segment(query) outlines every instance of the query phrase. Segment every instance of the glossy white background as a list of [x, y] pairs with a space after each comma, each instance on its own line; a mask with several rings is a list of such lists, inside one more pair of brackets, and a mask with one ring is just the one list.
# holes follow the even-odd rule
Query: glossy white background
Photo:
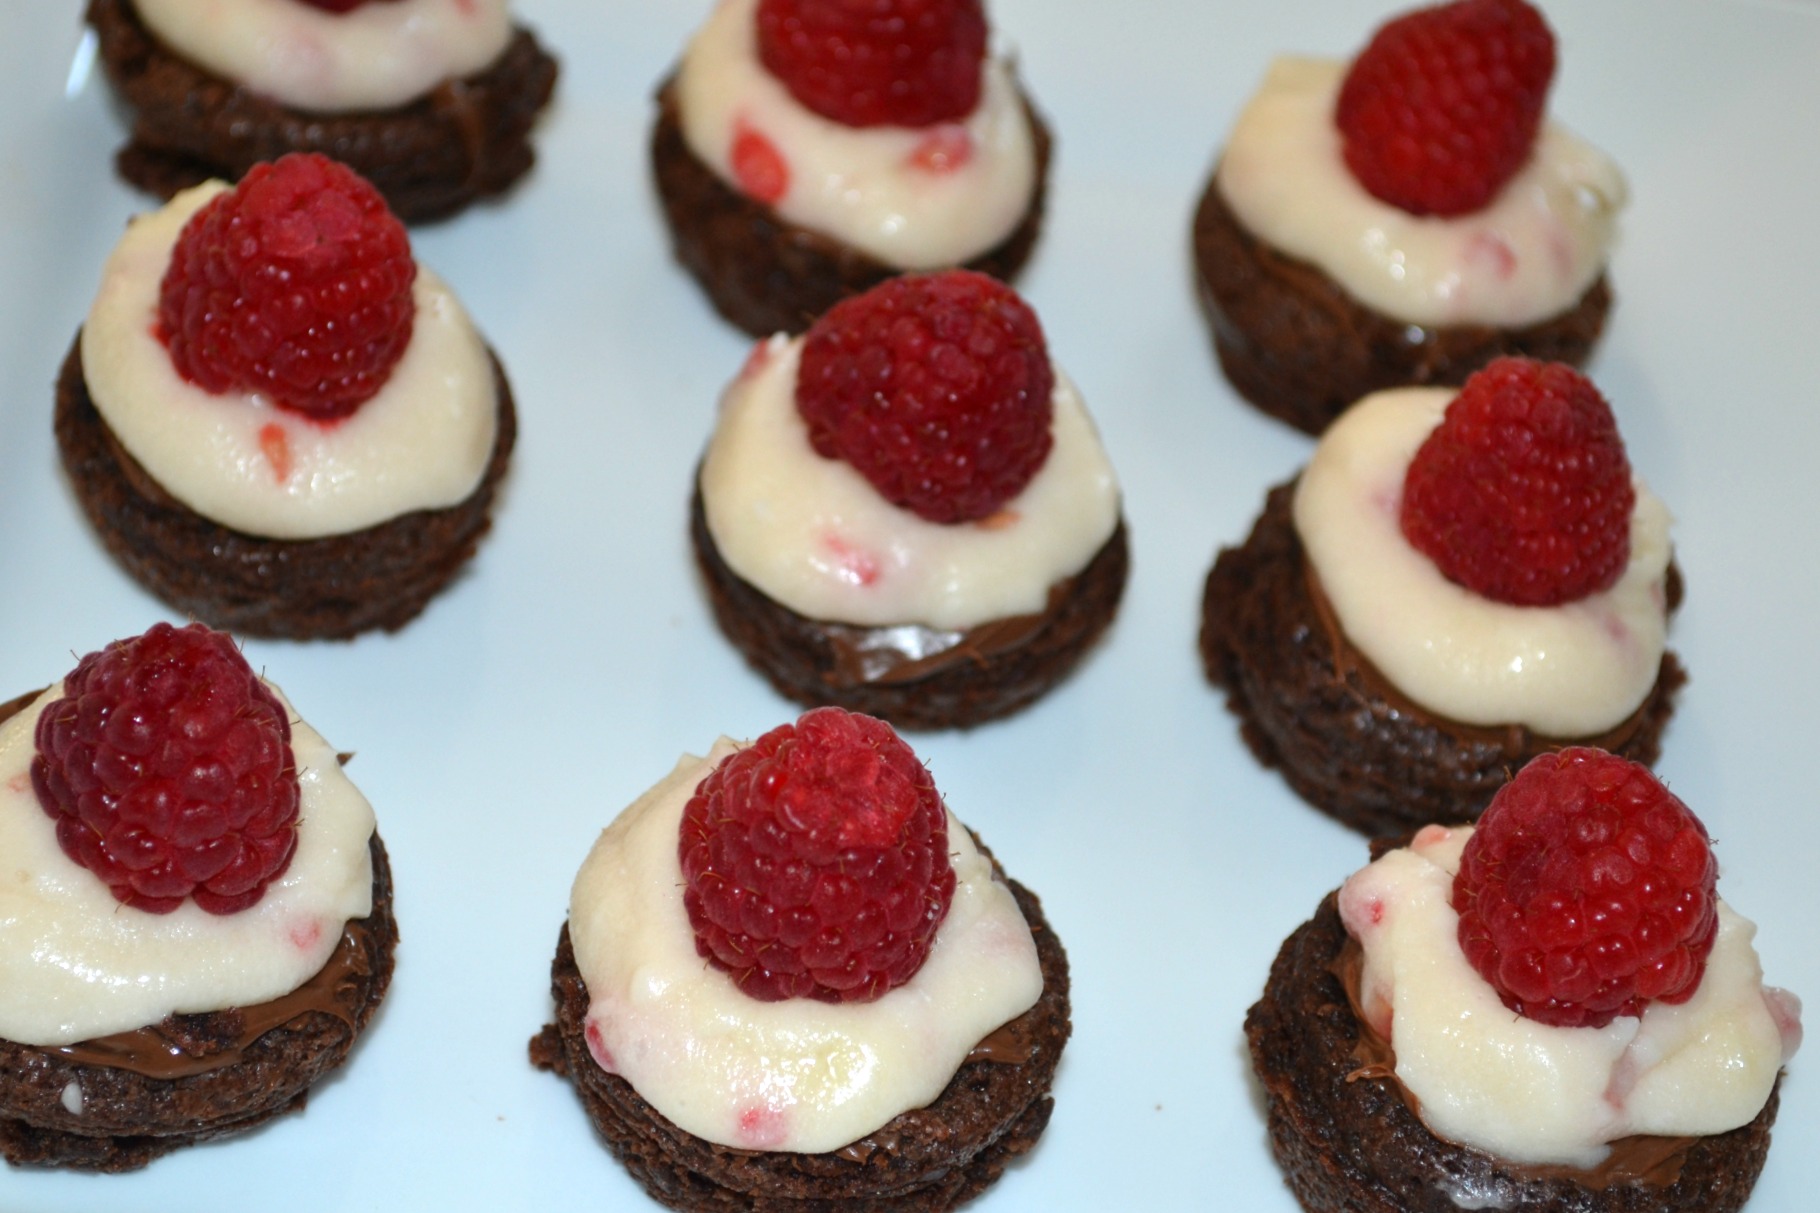
[[[711, 627], [684, 537], [687, 484], [723, 384], [748, 344], [713, 316], [669, 256], [644, 167], [650, 96], [707, 0], [523, 0], [519, 10], [564, 61], [558, 103], [540, 131], [541, 167], [509, 201], [416, 235], [418, 253], [456, 286], [510, 369], [521, 411], [522, 441], [493, 536], [457, 587], [402, 633], [339, 644], [248, 643], [248, 654], [352, 762], [393, 854], [403, 937], [392, 995], [346, 1071], [317, 1090], [307, 1111], [233, 1142], [184, 1151], [124, 1178], [0, 1172], [0, 1209], [71, 1210], [653, 1208], [597, 1144], [570, 1089], [527, 1065], [524, 1044], [548, 1013], [547, 966], [573, 873], [599, 827], [674, 761], [723, 733], [752, 736], [796, 713], [748, 672]], [[1048, 1136], [979, 1206], [980, 1210], [1294, 1208], [1269, 1155], [1239, 1027], [1279, 942], [1365, 855], [1362, 841], [1301, 805], [1247, 753], [1193, 651], [1200, 586], [1215, 549], [1244, 535], [1265, 492], [1307, 458], [1309, 440], [1243, 407], [1219, 378], [1189, 286], [1187, 217], [1227, 125], [1275, 51], [1347, 54], [1391, 8], [1382, 2], [994, 0], [993, 16], [1060, 140], [1046, 232], [1022, 285], [1097, 418], [1125, 484], [1135, 570], [1119, 624], [1074, 680], [1020, 719], [917, 743], [951, 805], [1043, 899], [1073, 959], [1075, 1023]], [[1671, 506], [1689, 595], [1671, 636], [1691, 673], [1660, 769], [1719, 838], [1723, 894], [1756, 920], [1769, 979], [1820, 1002], [1820, 796], [1812, 766], [1820, 669], [1816, 453], [1820, 451], [1820, 4], [1678, 0], [1557, 0], [1548, 8], [1562, 45], [1554, 112], [1620, 159], [1634, 192], [1612, 273], [1620, 301], [1593, 372], [1614, 404], [1636, 465]], [[61, 475], [50, 436], [51, 383], [125, 217], [148, 205], [110, 173], [122, 128], [96, 79], [66, 95], [79, 5], [11, 0], [0, 12], [0, 698], [51, 682], [82, 653], [170, 615], [114, 567], [84, 524]], [[1806, 1209], [1820, 1183], [1820, 1059], [1797, 1056], [1754, 1211]]]

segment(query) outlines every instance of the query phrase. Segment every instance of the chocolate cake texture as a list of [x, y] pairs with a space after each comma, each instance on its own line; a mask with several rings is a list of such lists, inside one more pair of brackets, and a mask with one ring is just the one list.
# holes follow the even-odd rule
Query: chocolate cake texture
[[530, 131], [552, 96], [559, 67], [528, 29], [520, 27], [492, 66], [467, 78], [446, 81], [424, 97], [398, 108], [338, 113], [309, 112], [286, 106], [192, 64], [160, 42], [144, 24], [130, 0], [88, 0], [87, 20], [98, 36], [100, 62], [131, 123], [131, 138], [118, 152], [115, 165], [122, 179], [163, 199], [212, 177], [236, 182], [253, 164], [294, 152], [318, 152], [345, 163], [373, 183], [401, 221], [417, 223], [446, 217], [480, 200], [503, 194], [533, 167]]
[[[1262, 513], [1244, 544], [1220, 552], [1206, 581], [1199, 644], [1206, 675], [1225, 693], [1247, 744], [1262, 764], [1280, 769], [1290, 786], [1310, 804], [1369, 836], [1406, 834], [1430, 822], [1475, 819], [1510, 776], [1534, 756], [1570, 745], [1595, 745], [1648, 766], [1659, 757], [1662, 734], [1686, 676], [1674, 653], [1665, 651], [1657, 677], [1640, 706], [1618, 725], [1594, 737], [1558, 738], [1538, 734], [1521, 725], [1473, 726], [1438, 716], [1407, 699], [1346, 640], [1311, 570], [1292, 518], [1294, 481], [1271, 490]], [[1682, 590], [1678, 569], [1671, 564], [1667, 584], [1667, 609], [1678, 608]]]
[[1398, 386], [1456, 385], [1495, 358], [1508, 354], [1580, 365], [1588, 358], [1603, 329], [1613, 296], [1604, 274], [1562, 314], [1527, 326], [1510, 329], [1484, 325], [1426, 326], [1398, 320], [1362, 305], [1323, 270], [1271, 247], [1245, 229], [1210, 179], [1199, 203], [1191, 227], [1197, 290], [1225, 376], [1241, 396], [1260, 409], [1309, 434], [1320, 434], [1341, 412], [1371, 392]]
[[566, 924], [562, 929], [552, 970], [556, 1020], [530, 1041], [532, 1063], [571, 1081], [604, 1143], [655, 1200], [684, 1213], [937, 1213], [960, 1206], [994, 1183], [1011, 1161], [1033, 1149], [1052, 1112], [1051, 1086], [1063, 1047], [1071, 1031], [1068, 968], [1064, 949], [1044, 918], [1038, 898], [1013, 880], [1007, 882], [1033, 934], [1043, 977], [1043, 992], [1034, 1007], [981, 1042], [933, 1104], [902, 1113], [865, 1137], [833, 1152], [814, 1154], [738, 1149], [709, 1142], [677, 1127], [659, 1113], [622, 1077], [602, 1070], [591, 1057], [584, 1033], [590, 997], [575, 962]]
[[[265, 1004], [172, 1016], [143, 1028], [64, 1046], [36, 1046], [0, 1039], [0, 1155], [13, 1165], [107, 1172], [131, 1171], [174, 1149], [240, 1133], [282, 1113], [303, 1108], [310, 1086], [342, 1064], [379, 1005], [391, 980], [397, 937], [391, 875], [386, 849], [376, 833], [368, 843], [373, 867], [372, 908], [365, 918], [349, 922], [327, 964], [298, 990]], [[38, 698], [38, 691], [0, 705], [0, 721], [9, 718]]]
[[[743, 194], [725, 182], [689, 148], [682, 131], [673, 78], [660, 85], [651, 149], [653, 173], [677, 260], [696, 278], [717, 312], [743, 331], [761, 338], [778, 332], [799, 333], [836, 301], [868, 289], [904, 271], [840, 241], [783, 219], [770, 207]], [[1041, 228], [1052, 136], [1028, 99], [1024, 100], [1036, 153], [1036, 185], [1029, 207], [1016, 227], [998, 244], [965, 262], [962, 266], [1010, 282], [1029, 257]]]
[[1779, 1084], [1755, 1119], [1729, 1132], [1685, 1139], [1629, 1138], [1613, 1144], [1620, 1158], [1634, 1151], [1650, 1162], [1635, 1174], [1580, 1172], [1560, 1167], [1525, 1167], [1434, 1136], [1412, 1109], [1394, 1078], [1360, 1062], [1361, 1025], [1336, 970], [1348, 939], [1332, 893], [1310, 919], [1289, 936], [1276, 956], [1262, 997], [1247, 1013], [1245, 1029], [1255, 1074], [1262, 1085], [1270, 1143], [1290, 1189], [1309, 1213], [1452, 1213], [1471, 1207], [1523, 1213], [1734, 1213], [1743, 1206], [1764, 1164], [1777, 1111]]
[[900, 729], [923, 730], [971, 727], [1018, 711], [1061, 682], [1073, 670], [1114, 619], [1127, 577], [1130, 556], [1123, 521], [1082, 571], [1052, 587], [1043, 613], [997, 620], [953, 634], [916, 626], [867, 627], [809, 619], [770, 598], [727, 566], [709, 532], [699, 487], [691, 504], [691, 540], [716, 621], [728, 638], [781, 695], [808, 706], [833, 705], [885, 719]]
[[491, 510], [516, 440], [516, 415], [511, 392], [497, 358], [492, 358], [499, 414], [492, 456], [476, 489], [464, 500], [446, 508], [414, 511], [361, 530], [314, 539], [278, 540], [248, 534], [212, 522], [175, 499], [122, 447], [94, 406], [82, 369], [79, 335], [62, 367], [56, 393], [55, 430], [65, 469], [84, 512], [115, 559], [150, 591], [189, 617], [241, 635], [298, 639], [344, 639], [366, 630], [396, 630], [419, 614], [469, 560], [491, 524]]

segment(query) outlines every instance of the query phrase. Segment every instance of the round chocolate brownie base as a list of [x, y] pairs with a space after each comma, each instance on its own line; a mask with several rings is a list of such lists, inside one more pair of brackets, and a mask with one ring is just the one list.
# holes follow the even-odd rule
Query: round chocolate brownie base
[[1602, 330], [1612, 299], [1603, 274], [1567, 312], [1517, 330], [1475, 325], [1430, 327], [1399, 321], [1361, 305], [1322, 270], [1272, 249], [1244, 229], [1210, 180], [1193, 220], [1193, 247], [1199, 296], [1224, 374], [1240, 395], [1263, 411], [1311, 434], [1319, 434], [1345, 409], [1370, 392], [1406, 385], [1456, 385], [1497, 356], [1518, 355], [1579, 365], [1589, 356]]
[[[1199, 647], [1208, 678], [1224, 691], [1250, 748], [1264, 765], [1278, 767], [1294, 790], [1312, 805], [1369, 836], [1406, 834], [1429, 822], [1474, 819], [1511, 775], [1533, 756], [1572, 744], [1596, 745], [1647, 765], [1655, 762], [1676, 691], [1687, 679], [1672, 651], [1664, 654], [1657, 678], [1641, 705], [1615, 728], [1593, 737], [1552, 738], [1517, 725], [1478, 728], [1436, 716], [1402, 697], [1346, 640], [1312, 579], [1292, 517], [1293, 482], [1271, 490], [1261, 517], [1243, 546], [1221, 551], [1206, 582]], [[1670, 611], [1680, 604], [1679, 572], [1671, 565], [1667, 590]]]
[[89, 0], [87, 19], [98, 35], [101, 64], [132, 121], [131, 139], [116, 156], [119, 175], [132, 184], [162, 198], [211, 178], [236, 181], [254, 164], [294, 152], [319, 152], [348, 164], [375, 184], [399, 219], [411, 224], [446, 217], [479, 200], [503, 193], [529, 170], [535, 158], [527, 136], [553, 92], [558, 67], [529, 31], [519, 27], [494, 65], [466, 79], [448, 81], [415, 102], [394, 109], [319, 114], [287, 107], [193, 65], [160, 43], [141, 21], [130, 0]]
[[[110, 1172], [133, 1170], [174, 1149], [242, 1132], [286, 1111], [303, 1108], [310, 1086], [341, 1064], [379, 1005], [390, 981], [397, 938], [390, 871], [384, 846], [375, 834], [370, 843], [374, 874], [372, 912], [349, 925], [327, 967], [296, 993], [260, 1006], [171, 1016], [147, 1029], [60, 1049], [0, 1041], [0, 1153], [12, 1164]], [[163, 1077], [81, 1058], [109, 1055], [140, 1058], [143, 1069], [170, 1071]]]
[[[660, 86], [651, 153], [655, 180], [677, 259], [698, 280], [715, 309], [727, 320], [753, 336], [764, 337], [778, 332], [799, 333], [832, 304], [904, 272], [842, 242], [788, 222], [770, 208], [733, 189], [700, 160], [684, 140], [672, 79]], [[1037, 186], [1023, 218], [1004, 240], [963, 265], [1009, 283], [1025, 263], [1036, 241], [1044, 209], [1052, 137], [1026, 97], [1025, 108], [1034, 137]]]
[[1517, 1213], [1735, 1213], [1745, 1202], [1765, 1161], [1779, 1101], [1775, 1088], [1756, 1119], [1730, 1132], [1688, 1139], [1672, 1182], [1620, 1181], [1598, 1187], [1560, 1168], [1524, 1168], [1433, 1136], [1405, 1101], [1392, 1078], [1363, 1077], [1356, 1054], [1360, 1025], [1333, 967], [1347, 938], [1332, 893], [1313, 916], [1285, 941], [1272, 967], [1262, 999], [1248, 1011], [1245, 1027], [1254, 1069], [1263, 1086], [1270, 1142], [1290, 1188], [1308, 1213], [1456, 1213], [1463, 1208], [1499, 1209]]
[[1112, 622], [1122, 596], [1130, 562], [1123, 521], [1082, 572], [1051, 587], [1045, 613], [999, 620], [959, 633], [941, 633], [913, 625], [874, 628], [813, 620], [784, 607], [741, 578], [725, 563], [709, 533], [699, 490], [691, 506], [691, 538], [718, 626], [749, 661], [784, 696], [808, 706], [834, 705], [881, 718], [904, 730], [968, 728], [1020, 711], [1064, 679]]
[[659, 1202], [685, 1213], [740, 1210], [752, 1213], [935, 1213], [960, 1206], [996, 1181], [1010, 1161], [1031, 1150], [1048, 1122], [1053, 1105], [1050, 1093], [1056, 1066], [1071, 1030], [1068, 969], [1064, 950], [1042, 915], [1039, 899], [1014, 881], [1008, 883], [1034, 935], [1045, 989], [1036, 1006], [1002, 1030], [1029, 1050], [1023, 1060], [989, 1058], [966, 1061], [933, 1104], [903, 1113], [855, 1143], [830, 1153], [812, 1154], [747, 1150], [717, 1145], [679, 1129], [648, 1104], [625, 1079], [602, 1070], [592, 1059], [584, 1035], [589, 996], [575, 963], [566, 924], [561, 933], [552, 972], [557, 1019], [530, 1042], [533, 1064], [566, 1076], [575, 1086], [597, 1131], [635, 1179]]
[[342, 639], [373, 629], [397, 630], [417, 615], [471, 557], [490, 524], [491, 507], [516, 439], [516, 415], [510, 391], [496, 357], [493, 364], [498, 400], [498, 430], [492, 456], [477, 488], [463, 501], [447, 508], [415, 511], [365, 529], [320, 539], [280, 540], [245, 534], [204, 518], [170, 496], [118, 442], [96, 410], [82, 373], [79, 336], [63, 365], [57, 388], [55, 431], [65, 467], [85, 512], [114, 558], [153, 593], [189, 617], [241, 635], [298, 639]]

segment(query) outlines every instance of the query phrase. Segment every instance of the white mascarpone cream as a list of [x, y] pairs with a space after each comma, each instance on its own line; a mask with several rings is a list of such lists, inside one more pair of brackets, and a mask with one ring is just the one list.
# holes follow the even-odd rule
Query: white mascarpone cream
[[1545, 122], [1530, 160], [1484, 210], [1455, 217], [1416, 216], [1375, 198], [1356, 182], [1344, 162], [1333, 110], [1347, 64], [1303, 57], [1275, 60], [1261, 88], [1241, 114], [1220, 161], [1216, 183], [1241, 225], [1270, 246], [1318, 267], [1360, 302], [1386, 315], [1421, 326], [1485, 325], [1516, 327], [1545, 320], [1569, 310], [1602, 272], [1615, 239], [1617, 215], [1627, 200], [1625, 179], [1609, 158], [1555, 123]]
[[842, 126], [805, 108], [762, 65], [758, 56], [754, 0], [722, 0], [687, 48], [675, 81], [683, 136], [696, 157], [737, 189], [733, 149], [742, 134], [760, 135], [779, 154], [787, 170], [787, 186], [779, 197], [763, 199], [785, 220], [851, 245], [896, 268], [918, 270], [957, 265], [990, 249], [1007, 237], [1027, 212], [1037, 184], [1034, 138], [1010, 65], [998, 57], [986, 60], [979, 105], [964, 119], [927, 128]]
[[909, 982], [868, 1003], [831, 1004], [809, 999], [757, 1002], [699, 957], [681, 895], [678, 837], [683, 809], [699, 782], [738, 745], [723, 737], [704, 759], [688, 756], [603, 832], [581, 868], [572, 891], [569, 924], [576, 960], [591, 997], [585, 1032], [596, 1063], [622, 1076], [665, 1117], [697, 1137], [739, 1148], [819, 1154], [853, 1143], [905, 1111], [933, 1102], [978, 1042], [1037, 1003], [1044, 983], [1032, 936], [1008, 888], [994, 879], [990, 864], [950, 814], [948, 843], [957, 881], [951, 906], [923, 966]]
[[69, 1044], [156, 1023], [169, 1015], [259, 1004], [292, 992], [323, 967], [341, 940], [344, 924], [370, 914], [373, 875], [368, 845], [375, 828], [371, 806], [343, 773], [334, 748], [299, 717], [275, 687], [292, 723], [291, 743], [302, 787], [297, 849], [288, 868], [253, 907], [233, 915], [212, 915], [188, 900], [169, 914], [153, 914], [122, 905], [99, 878], [66, 856], [55, 838], [55, 823], [37, 800], [29, 775], [36, 723], [44, 708], [64, 694], [61, 682], [0, 726], [0, 1038], [38, 1046]]
[[469, 76], [492, 64], [513, 35], [507, 0], [390, 0], [335, 14], [295, 0], [129, 0], [147, 26], [169, 49], [199, 67], [291, 107], [325, 113], [397, 108], [422, 97], [444, 81]]
[[775, 601], [811, 619], [869, 627], [912, 623], [951, 630], [1045, 610], [1050, 586], [1084, 569], [1116, 529], [1120, 507], [1116, 478], [1079, 394], [1058, 370], [1053, 395], [1053, 446], [1044, 464], [1023, 492], [987, 519], [961, 524], [935, 524], [890, 503], [850, 464], [816, 454], [794, 400], [803, 339], [779, 336], [762, 343], [722, 399], [718, 422], [701, 465], [700, 482], [708, 528], [721, 557], [740, 577]]
[[1457, 388], [1405, 388], [1373, 394], [1346, 411], [1325, 434], [1299, 481], [1294, 500], [1295, 527], [1345, 636], [1398, 690], [1423, 707], [1459, 722], [1476, 725], [1521, 724], [1543, 735], [1567, 738], [1594, 735], [1622, 722], [1643, 702], [1657, 676], [1667, 640], [1666, 574], [1671, 554], [1668, 509], [1637, 479], [1629, 563], [1611, 589], [1556, 607], [1516, 606], [1492, 601], [1450, 581], [1403, 536], [1399, 521], [1406, 470], [1419, 447], [1441, 419]]
[[1720, 901], [1718, 935], [1697, 993], [1680, 1005], [1651, 1003], [1640, 1017], [1619, 1017], [1603, 1028], [1562, 1028], [1537, 1023], [1511, 1013], [1460, 952], [1450, 890], [1470, 828], [1427, 826], [1409, 848], [1390, 853], [1349, 879], [1339, 894], [1342, 919], [1365, 953], [1359, 1000], [1366, 1018], [1393, 1045], [1397, 1078], [1419, 1102], [1421, 1118], [1436, 1135], [1516, 1161], [1590, 1168], [1604, 1159], [1609, 1142], [1628, 1135], [1696, 1136], [1723, 1132], [1749, 1122], [1762, 1109], [1780, 1068], [1800, 1042], [1799, 1001], [1784, 991], [1765, 987], [1753, 940], [1756, 927]]
[[495, 445], [498, 407], [492, 358], [457, 298], [435, 274], [420, 265], [414, 287], [416, 310], [411, 341], [383, 388], [348, 418], [326, 425], [273, 405], [258, 393], [210, 393], [180, 377], [156, 332], [159, 289], [177, 237], [191, 216], [226, 186], [215, 181], [181, 193], [160, 210], [134, 219], [104, 268], [103, 280], [80, 337], [83, 372], [95, 406], [123, 447], [172, 497], [217, 524], [274, 540], [315, 538], [363, 529], [411, 511], [452, 506], [472, 494], [482, 477]]

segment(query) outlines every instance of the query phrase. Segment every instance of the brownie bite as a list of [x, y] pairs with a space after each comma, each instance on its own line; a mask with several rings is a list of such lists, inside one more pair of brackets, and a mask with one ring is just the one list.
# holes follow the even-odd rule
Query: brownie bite
[[690, 511], [690, 536], [716, 622], [738, 649], [781, 693], [803, 704], [836, 704], [916, 729], [972, 727], [1022, 709], [1060, 683], [1092, 648], [1114, 619], [1128, 573], [1129, 551], [1116, 479], [1076, 389], [1052, 367], [1036, 316], [1009, 288], [985, 275], [959, 270], [899, 277], [833, 307], [802, 338], [775, 337], [759, 345], [726, 393], [697, 478]]
[[[800, 332], [832, 304], [902, 272], [962, 266], [1010, 281], [1027, 261], [1042, 223], [1052, 136], [1007, 62], [985, 55], [985, 19], [978, 0], [952, 0], [921, 14], [911, 35], [888, 3], [875, 17], [844, 16], [828, 5], [804, 18], [800, 43], [780, 31], [798, 21], [789, 2], [744, 0], [717, 9], [657, 93], [650, 162], [674, 252], [722, 317], [754, 336]], [[838, 62], [823, 62], [823, 46], [858, 48]], [[865, 63], [895, 65], [875, 77]]]
[[[516, 439], [517, 415], [505, 372], [445, 283], [412, 260], [404, 232], [369, 185], [331, 160], [298, 156], [256, 168], [234, 191], [215, 183], [185, 192], [159, 212], [135, 221], [109, 263], [96, 303], [59, 373], [53, 428], [75, 496], [108, 550], [141, 584], [189, 616], [251, 636], [336, 640], [408, 623], [466, 566], [487, 531]], [[294, 333], [271, 321], [276, 305], [249, 287], [225, 307], [213, 297], [220, 281], [257, 280], [269, 254], [255, 239], [245, 263], [223, 266], [212, 232], [225, 221], [256, 231], [278, 230], [265, 208], [309, 222], [344, 196], [370, 208], [361, 235], [315, 246], [321, 265], [287, 265], [287, 272], [348, 309], [346, 318], [316, 313]], [[316, 372], [303, 388], [292, 387], [279, 365]], [[383, 339], [337, 342], [336, 332], [383, 334]], [[222, 350], [259, 350], [255, 357], [223, 357]]]
[[[556, 1019], [530, 1041], [531, 1063], [569, 1080], [603, 1142], [653, 1198], [673, 1209], [948, 1210], [976, 1196], [1035, 1145], [1051, 1115], [1055, 1071], [1070, 1031], [1068, 960], [1040, 905], [948, 811], [923, 765], [882, 720], [820, 707], [748, 744], [721, 739], [705, 758], [687, 757], [603, 831], [576, 880], [551, 971]], [[821, 891], [799, 905], [803, 880]]]
[[[1520, 356], [1579, 365], [1591, 355], [1613, 302], [1605, 268], [1628, 187], [1613, 162], [1544, 114], [1557, 54], [1552, 30], [1527, 0], [1458, 0], [1405, 13], [1384, 24], [1350, 63], [1284, 56], [1274, 61], [1230, 133], [1193, 215], [1191, 245], [1196, 288], [1222, 369], [1241, 398], [1307, 433], [1319, 434], [1345, 407], [1375, 391], [1403, 385], [1456, 385], [1496, 357]], [[1500, 73], [1476, 73], [1473, 64], [1496, 61]], [[1449, 107], [1423, 103], [1438, 96], [1460, 99]]]
[[[0, 704], [0, 764], [4, 769], [2, 841], [21, 878], [7, 900], [8, 932], [0, 953], [0, 1154], [12, 1165], [113, 1172], [136, 1169], [171, 1150], [236, 1134], [304, 1105], [313, 1084], [345, 1063], [379, 1007], [392, 976], [397, 936], [390, 866], [369, 805], [342, 773], [338, 755], [247, 663], [229, 637], [200, 625], [158, 626], [86, 657], [57, 687]], [[134, 758], [122, 750], [122, 720], [137, 722], [130, 749], [150, 744], [154, 758]], [[193, 769], [212, 770], [212, 781], [183, 777]]]
[[100, 63], [131, 122], [130, 139], [117, 153], [116, 168], [126, 181], [163, 199], [215, 177], [237, 181], [252, 165], [293, 152], [319, 152], [346, 163], [374, 183], [400, 218], [409, 224], [440, 219], [509, 190], [534, 164], [530, 132], [552, 96], [558, 65], [526, 27], [515, 27], [495, 60], [470, 74], [441, 81], [421, 96], [394, 106], [328, 110], [283, 103], [250, 86], [197, 65], [158, 39], [130, 0], [89, 0], [86, 19], [98, 37]]

